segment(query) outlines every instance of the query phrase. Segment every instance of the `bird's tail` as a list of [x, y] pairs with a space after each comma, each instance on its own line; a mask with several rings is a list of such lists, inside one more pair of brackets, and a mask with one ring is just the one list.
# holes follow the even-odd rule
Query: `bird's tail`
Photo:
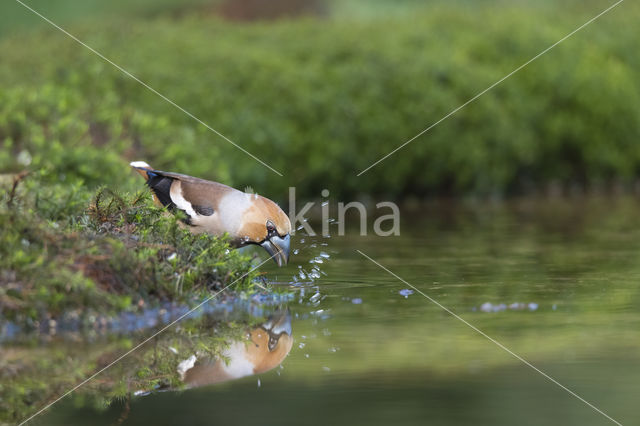
[[147, 180], [149, 179], [149, 174], [146, 172], [154, 169], [147, 163], [143, 161], [135, 161], [130, 163], [130, 166], [137, 172]]
[[154, 201], [158, 206], [162, 207], [164, 203], [162, 203], [153, 189], [150, 184], [151, 184], [150, 179], [151, 177], [149, 173], [151, 172], [153, 175], [153, 168], [147, 163], [143, 161], [135, 161], [130, 163], [130, 166], [137, 172], [145, 179], [147, 185], [151, 187]]

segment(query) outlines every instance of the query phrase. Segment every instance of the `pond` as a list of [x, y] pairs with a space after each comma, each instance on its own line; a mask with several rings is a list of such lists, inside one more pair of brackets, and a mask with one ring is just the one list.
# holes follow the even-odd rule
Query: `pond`
[[[640, 228], [637, 220], [640, 202], [630, 197], [558, 199], [541, 198], [499, 203], [436, 203], [403, 210], [400, 237], [359, 236], [356, 232], [329, 238], [296, 236], [294, 245], [300, 250], [287, 268], [266, 267], [268, 281], [290, 292], [267, 302], [245, 301], [237, 303], [227, 296], [226, 309], [183, 321], [43, 413], [31, 424], [226, 424], [410, 424], [467, 425], [614, 424], [605, 414], [623, 424], [639, 424], [640, 370]], [[90, 361], [88, 369], [106, 364], [154, 332], [150, 329], [129, 334], [56, 336], [36, 343], [5, 343], [4, 355], [56, 360], [68, 368]], [[152, 386], [130, 397], [122, 397], [126, 384], [117, 377]], [[167, 379], [162, 368], [174, 369], [178, 361], [181, 375]], [[68, 370], [69, 383], [79, 383], [86, 375]], [[51, 391], [50, 401], [68, 388], [61, 385]], [[112, 396], [117, 399], [106, 408], [103, 399]], [[53, 365], [50, 374], [60, 376], [62, 370]], [[252, 368], [259, 365], [263, 374], [251, 375]], [[363, 254], [406, 281], [399, 280]], [[226, 349], [215, 349], [225, 339]]]

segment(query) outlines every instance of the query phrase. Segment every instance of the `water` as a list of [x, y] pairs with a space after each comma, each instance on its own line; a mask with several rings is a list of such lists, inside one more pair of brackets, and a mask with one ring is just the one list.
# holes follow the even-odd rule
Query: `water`
[[[637, 220], [640, 203], [630, 198], [595, 198], [566, 200], [536, 199], [497, 205], [435, 205], [403, 211], [401, 237], [349, 236], [297, 241], [300, 252], [286, 269], [267, 268], [270, 280], [293, 291], [292, 301], [268, 307], [258, 314], [247, 312], [209, 322], [199, 319], [188, 322], [156, 344], [156, 355], [133, 356], [116, 371], [45, 412], [34, 424], [245, 424], [408, 424], [467, 425], [614, 424], [609, 420], [442, 308], [446, 308], [526, 360], [622, 424], [639, 424], [640, 342], [640, 229]], [[119, 399], [106, 408], [100, 399], [124, 384], [117, 382], [118, 374], [129, 374], [144, 365], [150, 366], [147, 374], [156, 374], [163, 362], [214, 346], [221, 336], [242, 339], [273, 313], [289, 312], [292, 339], [289, 353], [268, 372], [179, 391], [170, 390], [175, 383], [161, 383], [157, 388], [165, 391]], [[61, 355], [70, 369], [76, 359], [114, 358], [151, 332], [121, 337], [87, 336], [24, 347], [5, 347], [5, 355], [35, 353], [42, 359]], [[406, 281], [402, 282], [360, 254], [358, 249]], [[306, 284], [289, 285], [293, 274]], [[320, 273], [310, 281], [308, 276], [314, 265]], [[144, 382], [137, 373], [128, 383]], [[200, 355], [212, 359], [220, 354], [211, 353]], [[224, 328], [231, 320], [237, 326]], [[163, 351], [168, 346], [179, 352]]]

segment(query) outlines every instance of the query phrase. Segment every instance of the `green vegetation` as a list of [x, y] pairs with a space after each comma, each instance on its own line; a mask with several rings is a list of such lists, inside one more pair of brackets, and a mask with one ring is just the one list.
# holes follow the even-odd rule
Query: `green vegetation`
[[[60, 0], [53, 2], [46, 0], [21, 0], [21, 1], [55, 22], [62, 25], [78, 20], [108, 16], [112, 19], [119, 17], [134, 18], [151, 18], [161, 14], [165, 15], [178, 14], [197, 7], [211, 6], [212, 0], [182, 0], [178, 2], [174, 0], [111, 0], [107, 2], [99, 0], [86, 0], [79, 2], [72, 0]], [[12, 1], [4, 3], [0, 8], [0, 35], [30, 28], [41, 28], [49, 25], [17, 2]]]
[[96, 313], [104, 315], [137, 311], [169, 301], [189, 305], [201, 300], [215, 290], [237, 281], [237, 289], [249, 290], [257, 273], [250, 271], [250, 259], [229, 248], [226, 240], [205, 235], [194, 235], [181, 225], [180, 219], [153, 206], [147, 191], [120, 195], [108, 189], [99, 189], [89, 204], [91, 192], [78, 183], [46, 184], [48, 173], [43, 173], [42, 179], [35, 175], [10, 178], [0, 195], [0, 272], [3, 284], [0, 288], [0, 316], [21, 326], [37, 326], [40, 321], [58, 318], [62, 314], [76, 313], [81, 321]]
[[[115, 401], [128, 401], [136, 391], [148, 392], [160, 389], [184, 389], [177, 367], [179, 363], [193, 354], [206, 359], [223, 359], [222, 352], [232, 343], [246, 338], [246, 330], [260, 323], [263, 318], [246, 315], [236, 316], [235, 322], [209, 316], [182, 321], [179, 328], [173, 327], [132, 353], [125, 359], [106, 370], [99, 378], [88, 383], [72, 396], [77, 404], [104, 410]], [[105, 366], [138, 343], [142, 336], [134, 335], [127, 337], [114, 337], [85, 344], [53, 339], [45, 348], [38, 347], [37, 341], [26, 344], [11, 347], [0, 360], [0, 424], [15, 423], [24, 420], [36, 410], [62, 394], [98, 369]]]
[[[609, 5], [600, 1], [538, 2], [510, 1], [328, 0], [326, 14], [294, 20], [228, 22], [215, 15], [208, 0], [28, 1], [33, 7], [285, 175], [281, 178], [11, 0], [0, 6], [0, 319], [30, 330], [70, 313], [89, 326], [93, 317], [142, 312], [169, 302], [189, 307], [250, 271], [250, 258], [230, 250], [224, 239], [191, 235], [176, 218], [153, 206], [140, 178], [127, 167], [130, 160], [146, 160], [151, 166], [217, 180], [239, 188], [250, 186], [274, 200], [285, 201], [287, 187], [296, 185], [299, 198], [317, 197], [324, 187], [343, 201], [360, 196], [406, 199], [446, 196], [504, 196], [558, 188], [572, 193], [605, 187], [632, 189], [640, 177], [640, 54], [637, 48], [638, 5], [626, 1], [359, 178], [356, 174], [590, 19]], [[568, 396], [566, 405], [546, 404], [537, 396], [560, 400], [543, 379], [417, 294], [404, 298], [397, 294], [404, 286], [354, 251], [360, 248], [393, 271], [609, 413], [633, 415], [640, 339], [637, 315], [640, 241], [636, 200], [617, 198], [551, 200], [533, 197], [521, 203], [420, 206], [417, 212], [404, 211], [402, 236], [395, 239], [332, 239], [330, 249], [341, 253], [325, 264], [327, 276], [314, 303], [308, 291], [293, 308], [297, 341], [279, 385], [253, 394], [254, 381], [169, 403], [149, 409], [162, 423], [165, 412], [181, 410], [210, 424], [213, 411], [219, 421], [255, 416], [257, 424], [288, 415], [296, 424], [305, 416], [361, 415], [358, 421], [397, 423], [404, 412], [389, 410], [393, 402], [416, 418], [452, 423], [449, 414], [483, 422], [479, 414], [515, 412], [511, 422], [550, 423], [594, 414]], [[136, 345], [149, 333], [56, 336], [33, 333], [3, 344], [0, 360], [0, 423], [20, 421]], [[132, 391], [181, 388], [175, 366], [195, 350], [214, 356], [258, 319], [214, 322], [188, 318], [91, 381], [68, 400], [77, 407], [128, 408]], [[479, 308], [487, 301], [495, 305], [534, 301], [537, 309], [508, 309], [490, 314]], [[526, 416], [528, 404], [554, 412], [551, 421]], [[257, 273], [251, 272], [237, 283], [240, 292], [253, 292]], [[512, 376], [509, 368], [517, 366], [522, 375]], [[283, 273], [285, 283], [292, 273], [291, 265]], [[336, 408], [317, 411], [318, 403]], [[518, 385], [523, 396], [511, 395]]]
[[317, 196], [321, 188], [329, 188], [334, 196], [346, 198], [363, 194], [397, 197], [448, 194], [506, 194], [543, 189], [550, 185], [587, 189], [612, 184], [632, 185], [640, 175], [640, 124], [634, 109], [640, 100], [640, 56], [635, 53], [637, 5], [626, 2], [361, 177], [357, 173], [553, 43], [603, 9], [602, 4], [553, 5], [473, 5], [462, 2], [450, 5], [437, 4], [393, 17], [313, 19], [255, 23], [227, 23], [209, 15], [147, 20], [88, 20], [68, 26], [68, 30], [284, 174], [282, 179], [53, 28], [4, 39], [0, 44], [3, 60], [0, 66], [0, 139], [4, 145], [2, 169], [15, 168], [17, 156], [24, 151], [35, 157], [41, 152], [59, 152], [65, 163], [51, 160], [58, 172], [64, 173], [89, 145], [100, 146], [101, 157], [83, 160], [86, 175], [102, 183], [119, 182], [120, 171], [100, 169], [103, 156], [148, 160], [153, 166], [219, 180], [240, 187], [251, 185], [269, 197], [284, 201], [287, 187], [296, 184], [299, 196]]

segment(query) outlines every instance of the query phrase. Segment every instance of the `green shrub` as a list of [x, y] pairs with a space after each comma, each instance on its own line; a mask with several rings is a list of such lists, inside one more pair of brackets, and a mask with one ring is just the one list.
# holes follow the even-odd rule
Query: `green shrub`
[[[250, 185], [271, 198], [285, 199], [287, 186], [296, 185], [300, 196], [316, 196], [323, 187], [339, 198], [360, 195], [506, 194], [556, 183], [588, 187], [610, 182], [632, 182], [640, 176], [640, 124], [635, 113], [640, 100], [640, 67], [633, 16], [639, 7], [625, 2], [364, 175], [356, 174], [586, 21], [600, 10], [598, 4], [568, 5], [558, 14], [558, 6], [477, 6], [464, 4], [438, 5], [394, 18], [283, 21], [274, 23], [230, 24], [215, 19], [186, 17], [176, 20], [87, 22], [70, 28], [74, 34], [281, 172], [282, 179], [59, 32], [47, 32], [1, 42], [0, 86], [2, 91], [0, 133], [12, 149], [2, 154], [6, 170], [25, 147], [34, 158], [34, 166], [48, 161], [36, 159], [42, 151], [55, 171], [78, 176], [89, 183], [105, 183], [122, 175], [121, 169], [109, 169], [101, 176], [99, 165], [104, 158], [89, 159], [96, 167], [82, 167], [85, 146], [98, 145], [104, 155], [146, 160], [156, 167], [223, 181], [238, 187]], [[74, 153], [61, 154], [62, 147], [73, 148]]]

